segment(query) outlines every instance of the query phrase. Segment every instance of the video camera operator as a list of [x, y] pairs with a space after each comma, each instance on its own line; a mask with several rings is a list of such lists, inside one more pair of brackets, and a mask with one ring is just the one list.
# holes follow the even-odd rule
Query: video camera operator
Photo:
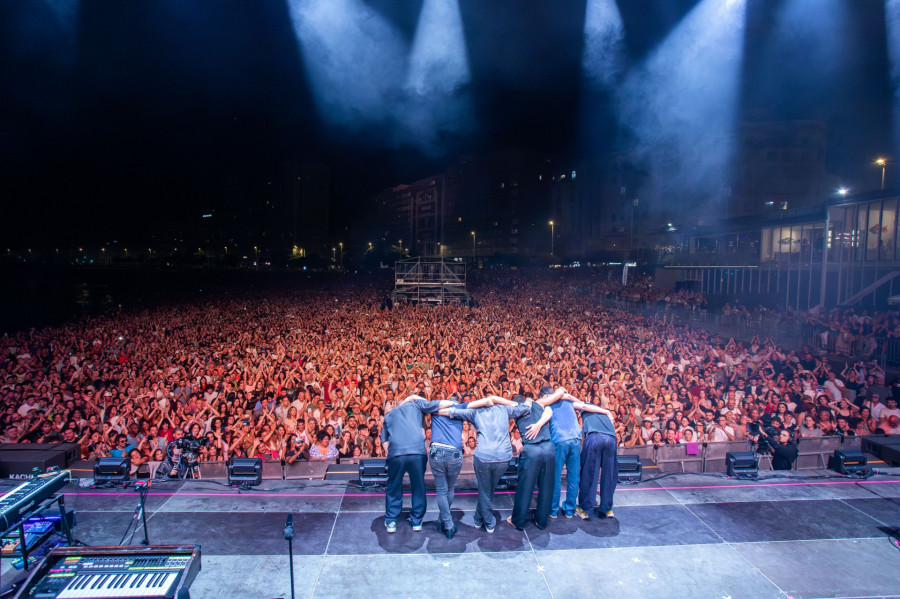
[[[758, 449], [760, 452], [767, 451], [772, 454], [772, 466], [773, 470], [791, 470], [794, 462], [798, 456], [798, 448], [792, 441], [790, 432], [786, 430], [779, 431], [770, 429], [766, 432], [767, 427], [762, 426], [758, 429], [760, 435]], [[778, 435], [770, 437], [770, 433]]]

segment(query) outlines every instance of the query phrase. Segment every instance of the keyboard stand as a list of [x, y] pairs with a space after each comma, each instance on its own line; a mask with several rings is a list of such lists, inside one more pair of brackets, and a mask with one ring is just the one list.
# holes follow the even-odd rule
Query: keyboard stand
[[68, 545], [74, 545], [74, 540], [69, 525], [65, 509], [64, 494], [61, 493], [41, 501], [36, 506], [25, 512], [18, 522], [9, 527], [3, 534], [14, 529], [17, 530], [19, 537], [19, 552], [23, 561], [23, 567], [25, 571], [29, 570], [28, 556], [29, 550], [26, 544], [25, 530], [24, 525], [33, 515], [44, 511], [50, 508], [53, 503], [57, 503], [59, 508], [61, 525]]

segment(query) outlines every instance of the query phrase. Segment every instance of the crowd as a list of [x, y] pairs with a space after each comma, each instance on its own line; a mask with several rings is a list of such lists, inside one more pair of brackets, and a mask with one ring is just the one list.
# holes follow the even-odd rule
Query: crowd
[[[804, 349], [781, 347], [768, 339], [726, 340], [700, 328], [600, 307], [598, 299], [619, 284], [590, 269], [542, 272], [505, 271], [485, 279], [472, 289], [478, 306], [383, 305], [390, 284], [339, 279], [292, 292], [258, 292], [85, 319], [65, 326], [5, 334], [0, 341], [0, 442], [79, 442], [84, 459], [128, 455], [134, 468], [163, 461], [169, 443], [185, 434], [208, 440], [200, 449], [200, 460], [224, 460], [232, 456], [286, 461], [386, 455], [379, 439], [385, 412], [412, 393], [430, 399], [536, 394], [540, 387], [562, 385], [583, 402], [598, 404], [605, 398], [616, 417], [617, 442], [625, 446], [722, 441], [755, 437], [759, 430], [787, 430], [794, 436], [900, 434], [899, 385], [886, 386], [884, 373], [875, 362], [848, 362], [842, 369]], [[462, 432], [465, 454], [476, 448], [476, 430], [467, 421]], [[670, 296], [693, 305], [703, 303], [695, 293]], [[517, 429], [510, 426], [515, 451], [523, 446]], [[646, 280], [628, 286], [640, 295]]]

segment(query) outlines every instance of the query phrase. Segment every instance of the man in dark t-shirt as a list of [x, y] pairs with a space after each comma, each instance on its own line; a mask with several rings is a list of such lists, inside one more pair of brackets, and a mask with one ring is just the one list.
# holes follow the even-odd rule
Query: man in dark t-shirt
[[[546, 528], [551, 509], [554, 482], [556, 451], [550, 437], [549, 427], [543, 425], [549, 422], [553, 412], [549, 406], [540, 410], [535, 408], [515, 420], [524, 446], [519, 457], [517, 472], [518, 479], [515, 495], [512, 515], [507, 518], [507, 522], [519, 530], [524, 529], [535, 487], [538, 491], [534, 522], [538, 529]], [[527, 398], [517, 394], [514, 399], [516, 404], [523, 404]], [[565, 393], [565, 388], [558, 388], [553, 394], [557, 399]]]
[[[563, 399], [573, 402], [573, 407], [581, 412], [584, 438], [581, 453], [581, 468], [579, 480], [578, 507], [575, 513], [583, 519], [588, 519], [591, 512], [601, 518], [612, 517], [613, 496], [617, 485], [618, 472], [616, 456], [617, 442], [613, 420], [614, 416], [611, 412], [603, 407], [579, 401], [570, 394], [564, 394]], [[598, 480], [600, 484], [600, 504], [597, 510], [596, 499]]]

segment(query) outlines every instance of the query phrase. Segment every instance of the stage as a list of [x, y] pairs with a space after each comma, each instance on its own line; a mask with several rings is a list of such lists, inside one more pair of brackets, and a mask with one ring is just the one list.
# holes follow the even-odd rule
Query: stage
[[[364, 490], [344, 481], [271, 480], [252, 491], [238, 491], [209, 480], [153, 484], [146, 501], [150, 544], [199, 544], [202, 549], [202, 569], [190, 589], [193, 598], [265, 599], [290, 596], [287, 544], [282, 535], [287, 512], [294, 512], [294, 571], [297, 597], [472, 597], [487, 593], [499, 597], [576, 597], [600, 594], [615, 597], [879, 597], [899, 594], [900, 548], [894, 542], [900, 522], [900, 468], [881, 468], [888, 473], [865, 480], [835, 476], [830, 470], [806, 471], [782, 479], [767, 471], [757, 480], [730, 480], [717, 475], [678, 474], [635, 485], [619, 485], [613, 519], [556, 519], [543, 532], [531, 526], [521, 533], [502, 521], [510, 514], [512, 491], [499, 491], [494, 504], [500, 519], [493, 536], [472, 526], [476, 496], [473, 480], [461, 479], [453, 509], [460, 523], [458, 535], [450, 541], [434, 527], [438, 509], [431, 488], [424, 530], [414, 533], [403, 516], [394, 535], [384, 528], [384, 496], [377, 490]], [[131, 489], [91, 489], [89, 478], [71, 482], [64, 490], [67, 507], [77, 509], [76, 538], [90, 545], [117, 545], [133, 518], [139, 495]], [[0, 494], [18, 482], [1, 480]], [[139, 529], [133, 539], [137, 544], [144, 533]]]

